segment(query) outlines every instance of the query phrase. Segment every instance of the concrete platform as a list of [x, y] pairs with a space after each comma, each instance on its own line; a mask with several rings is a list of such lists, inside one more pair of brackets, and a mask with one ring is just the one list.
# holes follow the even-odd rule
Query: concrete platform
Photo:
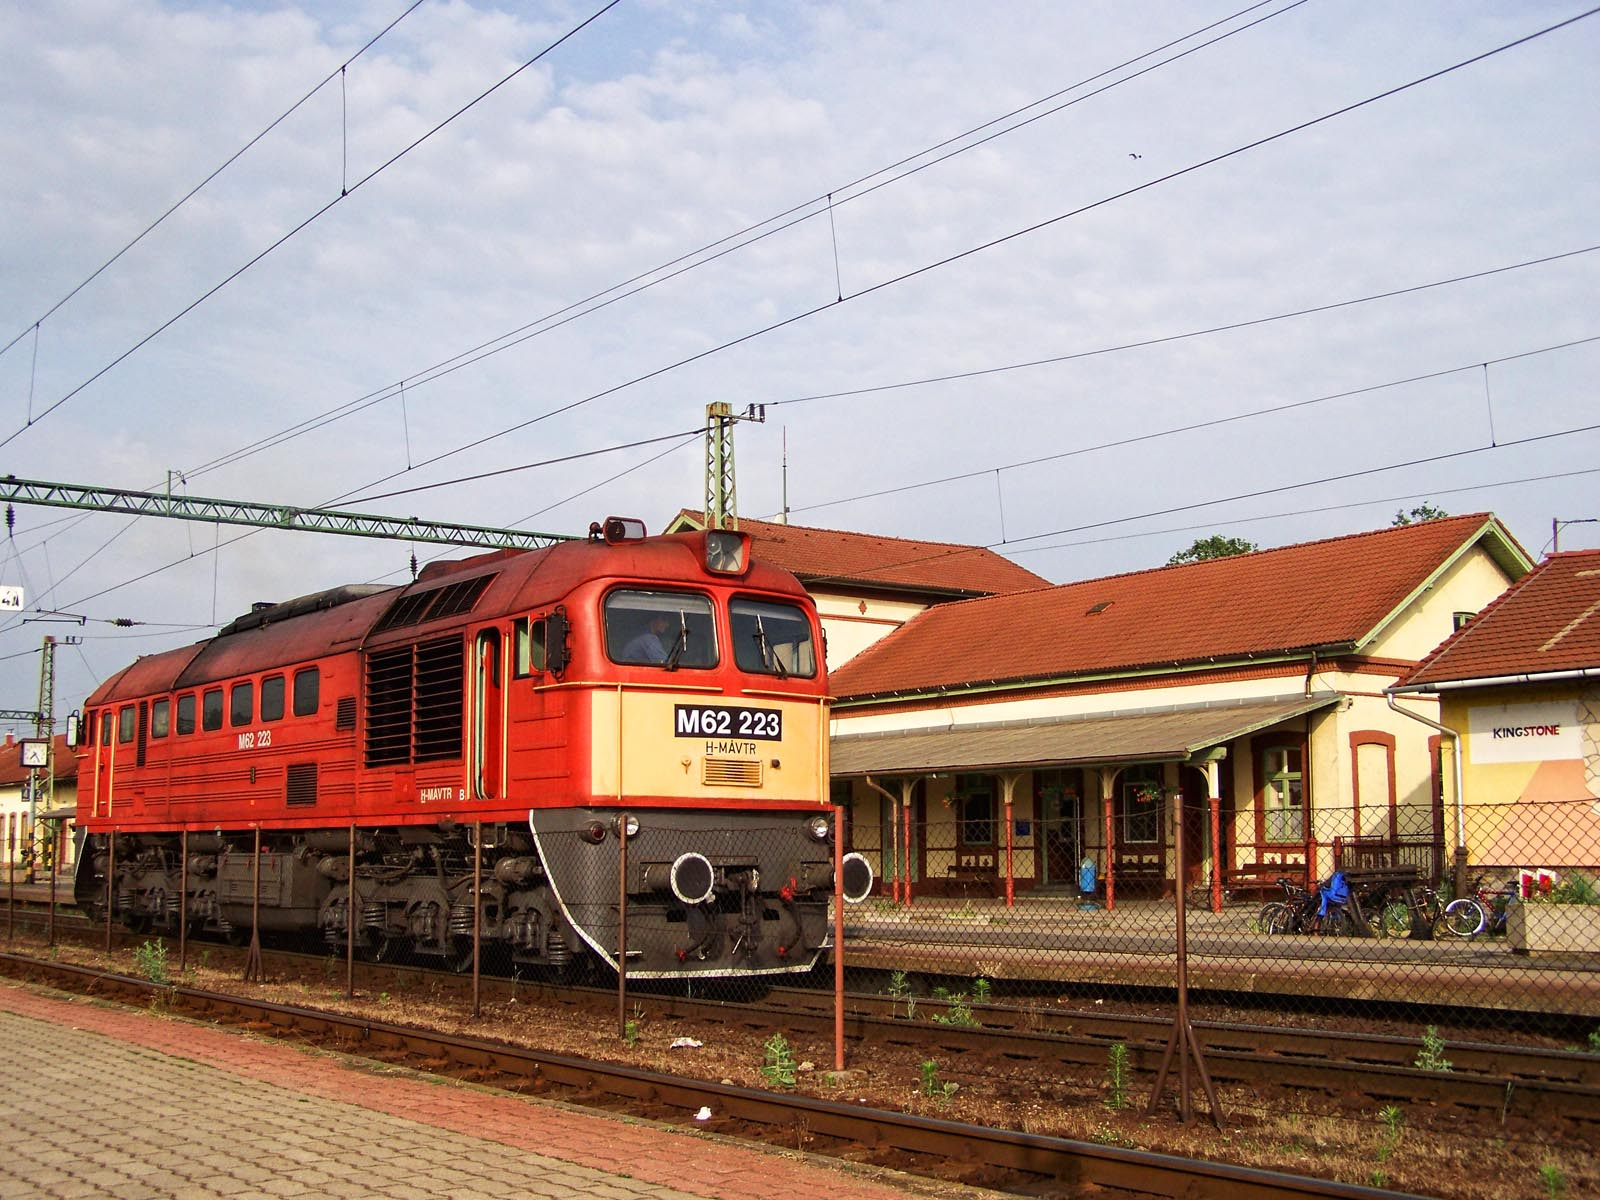
[[184, 1020], [67, 997], [43, 989], [0, 983], [0, 1033], [11, 1116], [0, 1172], [0, 1198], [179, 1200], [330, 1197], [394, 1200], [503, 1200], [504, 1196], [596, 1197], [602, 1200], [893, 1200], [912, 1196], [980, 1200], [995, 1194], [815, 1158], [737, 1145], [715, 1136], [618, 1118], [297, 1047]]

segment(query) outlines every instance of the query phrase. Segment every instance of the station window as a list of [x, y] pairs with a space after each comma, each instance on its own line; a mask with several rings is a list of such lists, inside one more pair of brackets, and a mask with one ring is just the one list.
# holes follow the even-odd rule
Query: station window
[[1262, 750], [1264, 837], [1266, 841], [1282, 843], [1302, 841], [1304, 836], [1303, 782], [1300, 747], [1282, 746], [1268, 746]]
[[222, 728], [224, 707], [222, 688], [206, 689], [202, 696], [202, 726], [205, 731], [216, 731]]
[[297, 671], [294, 676], [293, 687], [293, 712], [296, 717], [315, 715], [319, 709], [320, 697], [320, 674], [317, 668], [313, 667]]
[[121, 709], [118, 714], [118, 743], [130, 743], [134, 740], [136, 725], [136, 709], [130, 705]]
[[608, 657], [618, 664], [661, 665], [667, 669], [715, 667], [719, 661], [710, 598], [697, 594], [618, 590], [607, 596], [604, 607], [605, 634]]
[[254, 717], [254, 684], [247, 681], [233, 685], [230, 696], [229, 715], [231, 725], [235, 727], [249, 725]]
[[993, 776], [987, 775], [958, 775], [956, 781], [956, 799], [958, 822], [958, 839], [961, 846], [994, 846], [996, 836], [996, 796]]
[[286, 682], [284, 676], [276, 675], [264, 678], [261, 683], [261, 700], [260, 715], [263, 722], [277, 721], [283, 718], [285, 711], [285, 698]]
[[1162, 840], [1163, 786], [1160, 768], [1142, 765], [1124, 772], [1119, 782], [1118, 805], [1118, 825], [1119, 845], [1158, 844]]
[[170, 700], [166, 698], [161, 698], [153, 702], [151, 712], [151, 738], [165, 738], [169, 734]]
[[178, 697], [176, 709], [176, 732], [180, 735], [192, 734], [195, 730], [196, 724], [196, 698], [192, 692]]

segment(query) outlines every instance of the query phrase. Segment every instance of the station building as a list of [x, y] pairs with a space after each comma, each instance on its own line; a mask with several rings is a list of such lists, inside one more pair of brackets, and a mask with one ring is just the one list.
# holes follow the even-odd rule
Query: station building
[[1600, 550], [1553, 554], [1430, 654], [1393, 689], [1397, 696], [1433, 698], [1439, 705], [1438, 719], [1459, 749], [1461, 834], [1471, 863], [1498, 878], [1521, 875], [1532, 888], [1574, 870], [1592, 879], [1600, 864], [1600, 605]]
[[1455, 801], [1437, 700], [1386, 695], [1437, 646], [1532, 569], [1531, 558], [1492, 514], [1471, 514], [1209, 561], [1053, 586], [985, 550], [743, 521], [758, 554], [795, 572], [819, 600], [834, 694], [831, 752], [834, 797], [849, 812], [851, 845], [869, 857], [885, 890], [980, 896], [1092, 886], [1102, 899], [1168, 895], [1178, 884], [1176, 844], [1180, 831], [1186, 848], [1183, 884], [1212, 891], [1270, 883], [1280, 873], [1315, 878], [1331, 870], [1343, 846], [1382, 840], [1437, 879], [1458, 846], [1446, 810]]

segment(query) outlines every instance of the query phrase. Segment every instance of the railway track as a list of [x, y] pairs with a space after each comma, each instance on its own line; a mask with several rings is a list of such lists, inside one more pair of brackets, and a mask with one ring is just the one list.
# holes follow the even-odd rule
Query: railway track
[[[1214, 1082], [1251, 1088], [1276, 1087], [1320, 1097], [1365, 1096], [1376, 1106], [1391, 1103], [1452, 1107], [1494, 1126], [1513, 1118], [1562, 1122], [1577, 1129], [1600, 1132], [1600, 1054], [1453, 1039], [1448, 1044], [1449, 1071], [1416, 1068], [1421, 1043], [1416, 1037], [1196, 1020], [1191, 1023]], [[1024, 1005], [962, 1003], [958, 1014], [950, 1000], [917, 998], [911, 1020], [906, 998], [851, 992], [846, 997], [845, 1037], [859, 1046], [908, 1046], [925, 1056], [958, 1062], [980, 1048], [1017, 1064], [1069, 1065], [1090, 1073], [1103, 1070], [1111, 1045], [1127, 1047], [1129, 1067], [1137, 1074], [1155, 1076], [1171, 1032], [1171, 1017]], [[831, 1040], [834, 1024], [833, 993], [801, 988], [773, 988], [757, 1003], [698, 1000], [655, 992], [630, 992], [630, 1003], [654, 1020], [692, 1020], [708, 1026], [768, 1034], [777, 1029]], [[485, 976], [481, 983], [486, 1004], [513, 993], [549, 1005], [580, 1006], [603, 1012], [615, 1005], [615, 990], [555, 985]], [[411, 976], [465, 989], [462, 976], [390, 964], [358, 964], [360, 987], [381, 990]], [[327, 958], [277, 951], [286, 960], [325, 966]], [[58, 915], [64, 934], [79, 931]]]
[[1187, 1197], [1196, 1200], [1265, 1200], [1270, 1197], [1335, 1197], [1370, 1200], [1401, 1195], [1374, 1188], [873, 1109], [812, 1098], [675, 1077], [627, 1067], [535, 1051], [491, 1041], [184, 987], [159, 987], [144, 980], [83, 967], [4, 955], [5, 970], [61, 989], [148, 1007], [158, 997], [168, 1011], [327, 1046], [341, 1051], [532, 1094], [573, 1096], [581, 1103], [623, 1108], [644, 1116], [688, 1125], [703, 1108], [717, 1114], [713, 1131], [794, 1147], [798, 1135], [813, 1139], [807, 1149], [1038, 1197], [1101, 1196]]

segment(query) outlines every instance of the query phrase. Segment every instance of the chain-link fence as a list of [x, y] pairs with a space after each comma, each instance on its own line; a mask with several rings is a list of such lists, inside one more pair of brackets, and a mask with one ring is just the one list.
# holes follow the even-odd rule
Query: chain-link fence
[[1455, 1022], [1490, 1027], [1545, 1016], [1555, 1022], [1600, 1017], [1600, 818], [1595, 800], [1470, 806], [1457, 815], [1434, 807], [1316, 811], [1314, 828], [1293, 840], [1228, 842], [1229, 835], [1261, 828], [1249, 813], [1219, 819], [1217, 840], [1197, 821], [1198, 845], [1179, 868], [1177, 823], [1169, 822], [1155, 853], [1124, 854], [1112, 832], [1110, 853], [1087, 837], [1076, 879], [1041, 880], [1039, 838], [1008, 846], [1000, 826], [980, 829], [949, 821], [857, 829], [855, 847], [882, 869], [876, 896], [847, 919], [847, 962], [853, 967], [912, 973], [928, 988], [1131, 1002], [1143, 1007], [1170, 999], [1176, 978], [1177, 917], [1182, 893], [1189, 988], [1230, 1004], [1380, 1017], [1397, 1003], [1450, 1011]]

